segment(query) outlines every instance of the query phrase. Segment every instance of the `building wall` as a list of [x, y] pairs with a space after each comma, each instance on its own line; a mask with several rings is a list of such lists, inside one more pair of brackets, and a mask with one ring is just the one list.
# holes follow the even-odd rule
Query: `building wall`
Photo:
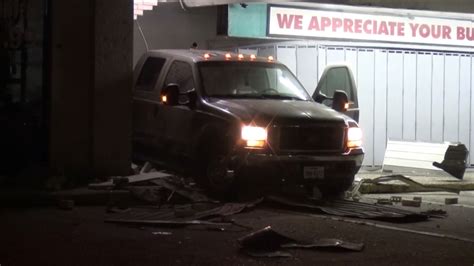
[[209, 41], [215, 39], [217, 35], [217, 7], [188, 8], [186, 11], [182, 9], [179, 3], [160, 3], [150, 11], [144, 11], [144, 15], [139, 17], [134, 22], [134, 65], [145, 51], [146, 53], [147, 45], [149, 49], [185, 49], [190, 47], [193, 42], [197, 43], [199, 48], [205, 49], [209, 48]]

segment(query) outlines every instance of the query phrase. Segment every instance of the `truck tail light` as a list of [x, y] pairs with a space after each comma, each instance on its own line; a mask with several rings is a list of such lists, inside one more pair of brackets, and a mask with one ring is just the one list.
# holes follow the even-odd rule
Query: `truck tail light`
[[349, 127], [347, 137], [347, 146], [348, 148], [352, 148], [361, 147], [362, 145], [362, 130], [358, 127]]

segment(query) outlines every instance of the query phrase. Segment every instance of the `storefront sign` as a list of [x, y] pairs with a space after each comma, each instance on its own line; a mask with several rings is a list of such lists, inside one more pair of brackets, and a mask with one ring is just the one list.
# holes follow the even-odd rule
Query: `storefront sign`
[[291, 7], [269, 6], [268, 11], [268, 23], [267, 36], [308, 37], [313, 38], [348, 39], [374, 41], [414, 43], [424, 43], [445, 45], [466, 46], [474, 46], [474, 23], [467, 20], [444, 19], [438, 18], [378, 15], [344, 12], [317, 10]]

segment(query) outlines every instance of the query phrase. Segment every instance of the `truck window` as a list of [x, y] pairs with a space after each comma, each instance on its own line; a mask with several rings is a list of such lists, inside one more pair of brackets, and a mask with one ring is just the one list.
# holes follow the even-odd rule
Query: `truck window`
[[165, 62], [164, 58], [153, 57], [149, 57], [145, 62], [142, 68], [139, 76], [137, 80], [136, 87], [137, 90], [149, 91], [153, 90], [161, 71], [163, 66]]
[[348, 71], [346, 67], [337, 67], [335, 68], [329, 69], [326, 75], [321, 82], [321, 92], [327, 96], [331, 98], [336, 90], [342, 90], [346, 92], [348, 96], [349, 100], [353, 101], [353, 98], [351, 82]]
[[175, 83], [179, 85], [180, 91], [184, 93], [190, 91], [194, 88], [194, 82], [193, 77], [192, 70], [191, 66], [187, 63], [179, 61], [175, 61], [171, 66], [169, 71], [166, 77], [165, 83], [164, 84], [165, 86], [171, 83]]

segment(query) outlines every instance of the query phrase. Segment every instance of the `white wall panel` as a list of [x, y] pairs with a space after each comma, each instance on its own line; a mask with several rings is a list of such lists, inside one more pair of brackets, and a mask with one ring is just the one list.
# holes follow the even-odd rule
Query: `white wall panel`
[[388, 92], [387, 96], [389, 100], [387, 107], [387, 130], [388, 138], [392, 140], [403, 140], [403, 54], [399, 51], [389, 51], [388, 58]]
[[470, 133], [470, 144], [468, 147], [469, 150], [471, 155], [470, 156], [470, 164], [473, 165], [474, 163], [474, 154], [473, 156], [474, 150], [474, 109], [471, 104], [474, 104], [474, 93], [472, 90], [474, 90], [474, 56], [471, 55], [471, 98], [470, 96], [471, 101], [470, 108], [471, 109], [470, 116], [470, 128], [471, 126]]
[[404, 53], [403, 66], [403, 140], [415, 141], [416, 136], [416, 96], [417, 60], [417, 56], [415, 52]]
[[327, 48], [326, 53], [327, 57], [326, 58], [326, 63], [327, 65], [341, 63], [345, 61], [345, 55], [344, 48], [340, 47], [331, 48], [333, 47], [329, 48]]
[[345, 52], [345, 57], [344, 61], [350, 66], [352, 71], [354, 75], [356, 84], [358, 84], [358, 65], [359, 67], [358, 60], [358, 53], [356, 49], [346, 49]]
[[325, 67], [327, 64], [327, 51], [326, 47], [318, 47], [318, 82], [321, 77]]
[[296, 51], [297, 59], [297, 76], [300, 81], [303, 85], [309, 94], [312, 95], [317, 86], [318, 80], [318, 51], [315, 46], [298, 46]]
[[374, 54], [373, 50], [363, 50], [358, 53], [359, 70], [357, 75], [358, 85], [358, 95], [360, 111], [360, 116], [359, 123], [364, 132], [363, 137], [363, 141], [365, 150], [368, 151], [364, 159], [364, 165], [373, 165], [374, 161], [374, 138], [373, 134], [374, 122], [374, 114], [373, 110], [374, 102]]
[[297, 75], [297, 70], [296, 47], [294, 46], [277, 46], [277, 60], [283, 63], [291, 70], [293, 74]]
[[271, 56], [275, 56], [276, 52], [276, 50], [275, 46], [261, 46], [263, 47], [258, 47], [258, 56], [267, 57], [271, 55]]
[[388, 53], [385, 51], [376, 50], [375, 53], [374, 82], [374, 130], [374, 165], [382, 165], [385, 152], [387, 137], [387, 122], [386, 118], [387, 112], [387, 67]]
[[471, 95], [471, 56], [461, 56], [460, 59], [460, 69], [459, 73], [460, 81], [459, 114], [459, 141], [469, 147], [470, 143], [470, 129]]
[[458, 141], [459, 125], [459, 64], [459, 55], [446, 55], [445, 60], [445, 72], [444, 95], [444, 141], [454, 142]]
[[432, 69], [432, 97], [431, 130], [431, 142], [443, 142], [444, 112], [444, 55], [435, 53], [433, 54]]
[[417, 73], [416, 110], [416, 140], [418, 141], [427, 142], [431, 141], [431, 100], [432, 94], [431, 90], [432, 86], [432, 53], [422, 53], [418, 54], [417, 63]]

